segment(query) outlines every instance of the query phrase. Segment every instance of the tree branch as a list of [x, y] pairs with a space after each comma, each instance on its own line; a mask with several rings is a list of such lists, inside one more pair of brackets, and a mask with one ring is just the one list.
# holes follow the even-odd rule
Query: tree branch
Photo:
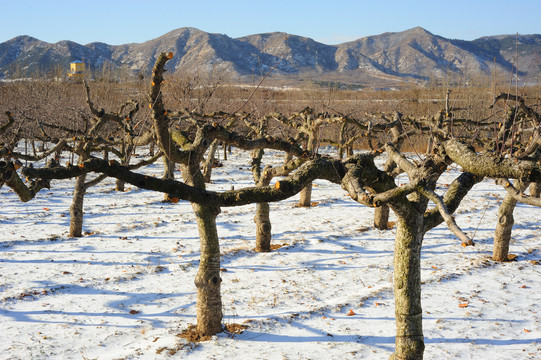
[[508, 179], [500, 178], [496, 180], [496, 184], [503, 186], [509, 195], [514, 199], [522, 203], [534, 206], [541, 207], [541, 198], [536, 198], [528, 196], [523, 194], [516, 188], [513, 185]]
[[442, 143], [446, 155], [453, 161], [462, 167], [466, 171], [481, 177], [502, 178], [507, 178], [520, 179], [526, 182], [541, 182], [541, 165], [532, 161], [507, 158], [497, 158], [478, 154], [471, 148], [455, 139], [451, 139]]
[[[465, 172], [453, 181], [446, 192], [443, 197], [443, 203], [450, 214], [454, 213], [463, 199], [475, 184], [481, 182], [484, 178]], [[442, 223], [444, 220], [438, 209], [436, 208], [425, 213], [424, 218], [424, 232], [426, 232]]]
[[238, 206], [261, 202], [273, 202], [282, 200], [294, 195], [304, 188], [308, 183], [316, 179], [325, 179], [338, 184], [346, 173], [345, 169], [340, 161], [328, 158], [317, 158], [306, 163], [293, 174], [283, 180], [276, 183], [275, 187], [251, 187], [243, 189], [223, 192], [215, 192], [202, 190], [179, 181], [157, 178], [132, 172], [128, 167], [122, 166], [115, 162], [92, 158], [77, 166], [35, 169], [36, 168], [23, 168], [23, 174], [29, 178], [46, 179], [61, 179], [72, 178], [88, 172], [96, 172], [125, 181], [140, 188], [169, 194], [176, 198], [210, 206]]
[[39, 191], [44, 188], [50, 188], [49, 181], [40, 179], [30, 182], [30, 186], [26, 186], [19, 176], [16, 171], [18, 167], [17, 163], [2, 161], [0, 161], [0, 189], [5, 184], [14, 190], [14, 191], [19, 197], [22, 202], [27, 202], [34, 198]]
[[449, 213], [446, 207], [444, 202], [440, 196], [433, 191], [423, 186], [418, 186], [416, 190], [418, 192], [429, 199], [434, 202], [438, 211], [450, 230], [462, 241], [464, 245], [474, 245], [473, 241], [459, 228], [454, 219]]

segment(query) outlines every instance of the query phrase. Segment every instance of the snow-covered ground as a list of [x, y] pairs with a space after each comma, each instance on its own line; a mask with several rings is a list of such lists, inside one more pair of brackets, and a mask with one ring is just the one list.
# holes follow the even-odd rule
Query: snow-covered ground
[[[0, 359], [387, 359], [394, 349], [394, 305], [392, 285], [394, 230], [380, 231], [372, 228], [373, 210], [352, 201], [338, 185], [316, 180], [312, 199], [319, 204], [311, 208], [295, 208], [298, 196], [270, 206], [274, 244], [285, 244], [279, 250], [263, 254], [254, 252], [255, 227], [253, 220], [255, 205], [223, 209], [217, 220], [222, 252], [222, 299], [225, 324], [244, 324], [249, 327], [241, 334], [220, 334], [203, 343], [189, 343], [177, 335], [195, 321], [196, 290], [193, 282], [199, 260], [199, 242], [192, 209], [189, 203], [163, 204], [163, 195], [128, 186], [125, 193], [114, 192], [114, 181], [108, 180], [90, 189], [85, 199], [85, 237], [73, 239], [67, 236], [73, 181], [54, 181], [51, 191], [45, 190], [29, 203], [21, 203], [9, 187], [0, 188]], [[516, 209], [511, 252], [518, 255], [516, 262], [496, 263], [490, 260], [498, 206], [504, 194], [490, 179], [475, 186], [457, 212], [457, 222], [476, 242], [477, 246], [464, 248], [445, 226], [436, 227], [425, 236], [422, 261], [424, 331], [426, 344], [425, 359], [541, 359], [541, 209], [519, 204]], [[214, 169], [212, 190], [252, 185], [248, 153], [234, 150], [224, 167]], [[442, 179], [440, 193], [459, 173], [451, 169]], [[160, 163], [143, 170], [161, 177]], [[270, 154], [264, 160], [280, 163], [282, 157]]]

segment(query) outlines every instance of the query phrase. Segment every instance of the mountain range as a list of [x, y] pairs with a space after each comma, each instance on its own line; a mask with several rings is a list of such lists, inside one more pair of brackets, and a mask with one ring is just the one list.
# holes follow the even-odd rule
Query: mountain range
[[514, 73], [522, 84], [537, 83], [537, 78], [541, 71], [541, 35], [501, 35], [484, 37], [471, 41], [448, 39], [431, 33], [419, 26], [402, 32], [389, 32], [335, 45], [327, 45], [306, 37], [278, 32], [252, 35], [236, 38], [221, 34], [209, 33], [193, 28], [179, 28], [157, 38], [141, 43], [114, 45], [96, 42], [84, 45], [69, 41], [49, 43], [27, 36], [19, 36], [0, 44], [0, 78], [12, 78], [27, 77], [40, 73], [64, 73], [72, 60], [83, 60], [90, 69], [99, 70], [105, 68], [125, 71], [143, 76], [149, 74], [159, 53], [172, 51], [175, 57], [168, 63], [168, 71], [226, 76], [235, 81], [245, 82], [258, 81], [269, 72], [269, 78], [290, 81], [331, 81], [367, 85], [390, 84], [402, 82], [423, 82], [446, 79], [453, 81], [464, 80], [480, 77], [490, 78], [497, 75], [509, 80]]

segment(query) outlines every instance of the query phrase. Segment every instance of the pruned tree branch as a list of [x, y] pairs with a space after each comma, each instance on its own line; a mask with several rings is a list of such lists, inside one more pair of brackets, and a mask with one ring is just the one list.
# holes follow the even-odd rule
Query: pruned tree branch
[[[464, 198], [474, 185], [482, 181], [483, 177], [476, 176], [470, 173], [464, 172], [452, 182], [443, 197], [443, 202], [449, 214], [454, 213]], [[426, 232], [442, 223], [444, 220], [437, 208], [425, 212], [424, 219], [424, 232]]]
[[528, 196], [522, 193], [515, 187], [513, 185], [508, 179], [502, 178], [498, 178], [500, 179], [496, 179], [496, 184], [503, 186], [507, 193], [511, 196], [517, 201], [526, 204], [534, 206], [541, 207], [541, 198], [537, 198]]
[[454, 219], [450, 214], [447, 209], [444, 202], [440, 196], [433, 191], [423, 186], [418, 186], [415, 190], [432, 201], [436, 206], [436, 207], [444, 221], [450, 230], [462, 241], [464, 245], [474, 245], [473, 241], [459, 228]]
[[19, 176], [16, 171], [19, 166], [19, 164], [9, 161], [0, 161], [0, 189], [5, 184], [12, 189], [19, 197], [22, 202], [27, 202], [34, 198], [37, 193], [44, 188], [50, 189], [50, 185], [48, 180], [38, 179], [30, 182], [30, 186], [26, 186], [25, 184]]

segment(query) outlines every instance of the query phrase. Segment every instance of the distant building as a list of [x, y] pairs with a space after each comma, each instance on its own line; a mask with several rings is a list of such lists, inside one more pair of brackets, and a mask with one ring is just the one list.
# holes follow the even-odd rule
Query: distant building
[[82, 82], [85, 74], [85, 65], [81, 60], [77, 60], [70, 63], [70, 70], [68, 74], [69, 79], [75, 82]]

